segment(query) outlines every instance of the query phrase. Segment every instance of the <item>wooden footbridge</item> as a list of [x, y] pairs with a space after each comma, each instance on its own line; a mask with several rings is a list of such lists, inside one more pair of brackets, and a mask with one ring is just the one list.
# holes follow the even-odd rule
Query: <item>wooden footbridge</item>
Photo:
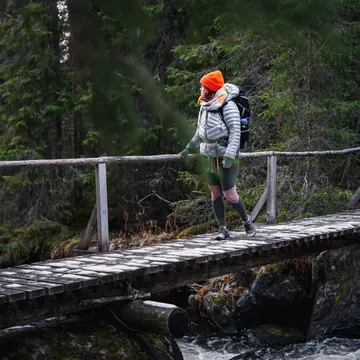
[[331, 248], [336, 248], [353, 243], [360, 242], [360, 210], [356, 210], [283, 224], [258, 226], [258, 235], [254, 238], [246, 238], [243, 231], [232, 231], [230, 240], [220, 241], [213, 240], [214, 234], [205, 234], [158, 244], [98, 254], [85, 255], [67, 259], [47, 261], [0, 270], [0, 328], [7, 327], [26, 322], [85, 309], [108, 301], [114, 301], [129, 296], [129, 301], [138, 294], [154, 293], [185, 285], [194, 282], [290, 258], [297, 257]]
[[[101, 251], [107, 246], [107, 216], [106, 177], [103, 171], [106, 160], [102, 158], [92, 162], [97, 164], [97, 221], [99, 240], [99, 252], [60, 260], [52, 260], [8, 268], [0, 269], [0, 329], [50, 317], [74, 312], [125, 299], [129, 301], [152, 294], [225, 274], [288, 259], [360, 242], [360, 210], [348, 210], [340, 213], [280, 224], [257, 224], [258, 232], [256, 238], [247, 238], [243, 230], [231, 232], [231, 238], [225, 241], [213, 240], [214, 234], [204, 234], [182, 239], [176, 239], [157, 244], [114, 251]], [[270, 167], [276, 165], [273, 153], [266, 155], [270, 157], [268, 183], [265, 199], [276, 190], [273, 180], [276, 170]], [[52, 164], [57, 160], [32, 160], [31, 165]], [[276, 202], [271, 198], [269, 211], [271, 215]], [[70, 159], [76, 164], [84, 164], [84, 159]], [[14, 162], [2, 162], [6, 166], [14, 166]]]

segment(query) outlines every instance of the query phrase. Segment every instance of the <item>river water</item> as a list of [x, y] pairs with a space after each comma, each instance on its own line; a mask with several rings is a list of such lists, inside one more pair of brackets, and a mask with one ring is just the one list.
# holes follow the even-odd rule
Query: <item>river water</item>
[[213, 337], [209, 336], [205, 337], [200, 335], [186, 337], [178, 341], [181, 350], [185, 360], [229, 360], [241, 354], [244, 356], [237, 358], [243, 360], [360, 360], [360, 339], [347, 339], [331, 338], [320, 341], [313, 341], [301, 344], [276, 348], [268, 348], [257, 346], [245, 337], [234, 338], [224, 337]]

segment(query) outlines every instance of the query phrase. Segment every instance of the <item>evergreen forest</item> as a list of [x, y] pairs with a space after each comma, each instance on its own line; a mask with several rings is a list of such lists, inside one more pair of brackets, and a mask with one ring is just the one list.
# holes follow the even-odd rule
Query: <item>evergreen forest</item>
[[[360, 0], [228, 0], [224, 1], [184, 0], [0, 0], [0, 160], [57, 159], [106, 156], [176, 154], [183, 150], [196, 129], [198, 109], [199, 80], [206, 72], [221, 69], [227, 82], [244, 85], [252, 107], [251, 138], [245, 151], [303, 151], [354, 148], [360, 145]], [[66, 255], [67, 250], [78, 243], [95, 203], [95, 171], [93, 166], [0, 168], [0, 266]], [[112, 238], [121, 239], [119, 247], [134, 241], [144, 242], [211, 228], [215, 224], [211, 216], [211, 205], [199, 162], [190, 159], [167, 163], [115, 164], [108, 166], [108, 189], [110, 229]], [[356, 154], [336, 157], [278, 158], [278, 222], [340, 211], [360, 184], [360, 159]], [[241, 160], [238, 181], [239, 192], [250, 210], [255, 206], [264, 189], [266, 181], [266, 158]], [[240, 224], [234, 215], [233, 227]], [[264, 221], [264, 213], [257, 220]]]

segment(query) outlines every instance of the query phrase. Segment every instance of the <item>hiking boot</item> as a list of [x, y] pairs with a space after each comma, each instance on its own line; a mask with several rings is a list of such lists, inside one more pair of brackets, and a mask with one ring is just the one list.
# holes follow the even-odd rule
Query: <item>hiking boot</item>
[[252, 223], [250, 216], [249, 215], [247, 221], [243, 221], [243, 223], [245, 230], [247, 236], [250, 237], [254, 237], [256, 234], [256, 230]]
[[215, 238], [215, 240], [220, 240], [218, 241], [224, 240], [230, 237], [229, 231], [228, 231], [226, 227], [220, 227], [219, 230], [219, 232]]

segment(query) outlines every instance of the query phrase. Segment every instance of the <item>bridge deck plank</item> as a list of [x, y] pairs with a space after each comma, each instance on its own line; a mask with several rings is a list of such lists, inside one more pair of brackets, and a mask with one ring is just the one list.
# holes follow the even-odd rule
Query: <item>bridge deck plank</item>
[[69, 291], [81, 289], [83, 286], [83, 279], [87, 279], [84, 277], [75, 275], [69, 276], [66, 274], [61, 274], [53, 273], [50, 271], [45, 271], [32, 269], [28, 269], [24, 266], [23, 268], [18, 267], [0, 270], [0, 276], [4, 276], [8, 277], [19, 278], [25, 280], [45, 282], [59, 284], [63, 285], [65, 291]]
[[[232, 231], [230, 239], [220, 242], [213, 240], [214, 234], [202, 234], [183, 239], [178, 239], [158, 244], [109, 252], [101, 254], [96, 253], [69, 259], [51, 260], [10, 268], [0, 269], [0, 305], [27, 299], [33, 299], [65, 293], [124, 280], [129, 280], [141, 277], [145, 280], [147, 276], [165, 276], [164, 281], [170, 282], [168, 275], [176, 271], [180, 272], [186, 269], [199, 269], [194, 271], [195, 276], [197, 271], [203, 271], [213, 264], [220, 268], [223, 260], [227, 270], [232, 268], [226, 262], [233, 258], [237, 261], [248, 261], [250, 265], [257, 263], [247, 259], [261, 253], [268, 252], [275, 261], [277, 255], [293, 247], [306, 249], [318, 242], [325, 243], [329, 241], [335, 241], [346, 235], [351, 235], [360, 232], [360, 210], [355, 210], [313, 218], [309, 218], [287, 223], [271, 225], [257, 224], [258, 235], [254, 238], [246, 238], [244, 231]], [[205, 274], [215, 274], [217, 270], [212, 269]]]
[[[39, 281], [33, 281], [19, 278], [7, 277], [0, 277], [0, 282], [4, 282], [16, 284], [20, 284], [33, 286], [43, 288], [45, 292], [45, 295], [50, 296], [48, 295], [53, 295], [62, 293], [64, 290], [64, 286], [60, 284], [51, 283]], [[0, 302], [1, 304], [1, 299]]]
[[26, 299], [26, 294], [25, 290], [17, 289], [16, 290], [7, 288], [6, 286], [4, 287], [3, 288], [0, 284], [0, 295], [5, 295], [6, 299], [6, 301], [10, 303]]
[[46, 295], [46, 291], [43, 287], [39, 285], [35, 286], [34, 285], [26, 284], [17, 281], [13, 282], [9, 281], [0, 281], [0, 287], [7, 289], [15, 290], [24, 291], [27, 299], [32, 299], [36, 298], [43, 297]]

